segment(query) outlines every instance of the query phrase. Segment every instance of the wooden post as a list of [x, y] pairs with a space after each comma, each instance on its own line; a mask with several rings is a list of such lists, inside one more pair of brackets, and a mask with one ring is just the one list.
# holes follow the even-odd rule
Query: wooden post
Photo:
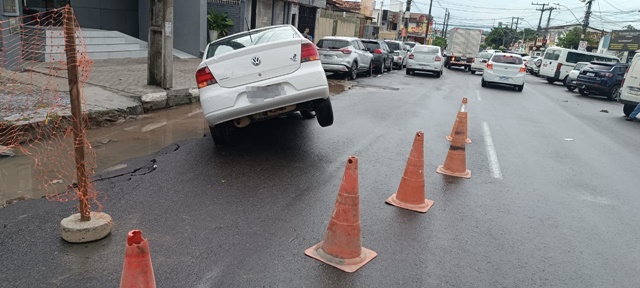
[[173, 0], [151, 0], [150, 5], [148, 65], [148, 75], [147, 84], [161, 87], [165, 89], [173, 88]]
[[77, 56], [75, 30], [75, 23], [73, 11], [68, 4], [65, 9], [64, 26], [65, 42], [65, 46], [70, 94], [71, 109], [73, 120], [73, 132], [78, 190], [80, 195], [79, 206], [81, 221], [90, 221], [90, 206], [88, 202], [87, 180], [85, 161], [85, 152], [84, 150], [85, 140], [82, 109], [81, 94], [79, 86], [78, 60]]

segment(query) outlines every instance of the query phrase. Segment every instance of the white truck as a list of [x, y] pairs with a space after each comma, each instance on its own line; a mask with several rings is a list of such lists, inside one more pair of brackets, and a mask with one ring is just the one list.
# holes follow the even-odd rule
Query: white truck
[[445, 66], [450, 69], [452, 67], [463, 67], [467, 70], [470, 70], [473, 57], [480, 51], [480, 45], [482, 38], [482, 30], [461, 28], [456, 27], [451, 29], [447, 32], [447, 47], [445, 50]]

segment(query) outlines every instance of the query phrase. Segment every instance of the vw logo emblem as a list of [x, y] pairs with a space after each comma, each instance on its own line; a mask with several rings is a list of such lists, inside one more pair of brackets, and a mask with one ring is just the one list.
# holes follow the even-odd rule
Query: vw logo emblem
[[261, 63], [261, 61], [259, 57], [256, 56], [252, 58], [252, 64], [255, 66], [259, 66]]

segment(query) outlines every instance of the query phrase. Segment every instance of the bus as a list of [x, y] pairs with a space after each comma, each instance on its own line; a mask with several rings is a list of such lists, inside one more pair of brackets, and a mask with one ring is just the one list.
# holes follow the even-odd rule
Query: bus
[[567, 81], [567, 77], [570, 72], [578, 62], [602, 61], [607, 62], [620, 62], [620, 59], [614, 56], [600, 54], [557, 47], [551, 47], [546, 50], [542, 58], [542, 62], [539, 73], [541, 77], [546, 77], [547, 82], [552, 84], [553, 83], [560, 80], [564, 82]]

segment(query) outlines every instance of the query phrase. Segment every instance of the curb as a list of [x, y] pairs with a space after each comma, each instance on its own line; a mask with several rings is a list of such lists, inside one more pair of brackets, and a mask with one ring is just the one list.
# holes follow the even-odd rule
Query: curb
[[153, 111], [175, 106], [199, 102], [199, 94], [198, 89], [192, 88], [183, 88], [185, 89], [169, 90], [165, 92], [152, 93], [146, 94], [141, 96], [140, 100], [142, 104], [143, 111], [145, 112]]

